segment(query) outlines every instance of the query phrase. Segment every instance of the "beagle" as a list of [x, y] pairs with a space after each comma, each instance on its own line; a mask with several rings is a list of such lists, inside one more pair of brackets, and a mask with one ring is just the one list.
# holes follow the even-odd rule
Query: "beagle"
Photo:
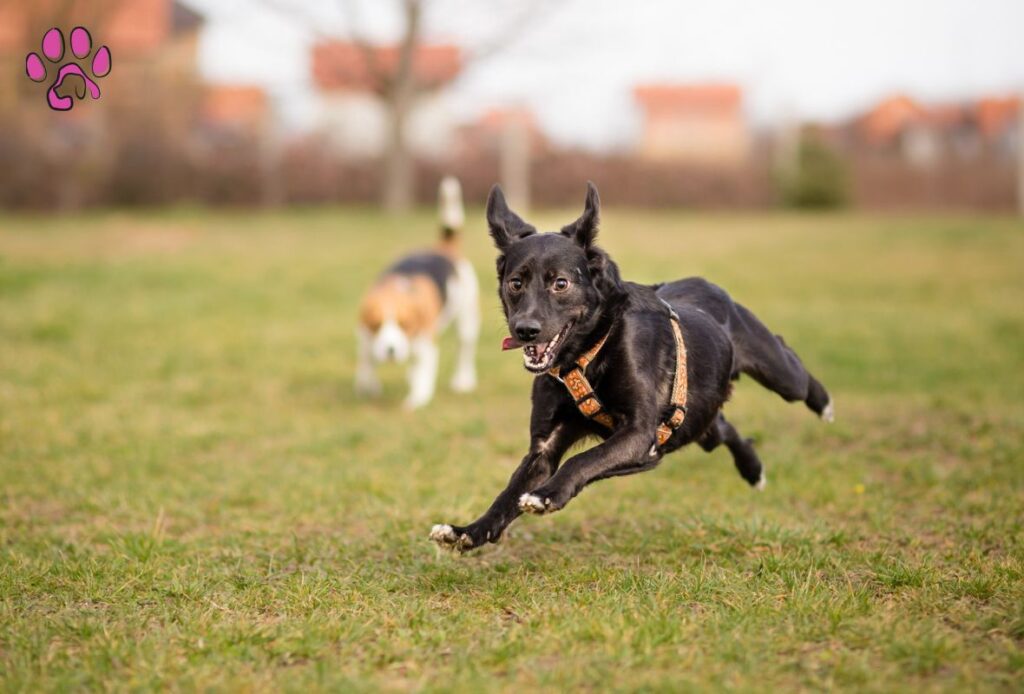
[[366, 395], [378, 395], [381, 387], [375, 371], [376, 364], [392, 361], [408, 364], [409, 392], [404, 404], [407, 409], [416, 409], [428, 403], [433, 397], [437, 376], [439, 352], [436, 339], [450, 323], [454, 323], [458, 338], [458, 353], [451, 388], [458, 392], [468, 392], [476, 387], [475, 350], [480, 327], [479, 294], [478, 282], [471, 263], [460, 254], [457, 234], [465, 221], [458, 179], [449, 176], [442, 180], [439, 192], [442, 235], [440, 242], [434, 249], [417, 252], [404, 257], [383, 272], [362, 299], [357, 330], [357, 362], [355, 385], [357, 392]]

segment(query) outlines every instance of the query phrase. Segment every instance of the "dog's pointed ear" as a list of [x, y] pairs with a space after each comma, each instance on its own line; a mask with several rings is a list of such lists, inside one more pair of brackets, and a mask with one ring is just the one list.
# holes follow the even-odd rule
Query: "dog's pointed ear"
[[486, 217], [490, 233], [497, 248], [503, 252], [513, 243], [522, 238], [536, 233], [536, 229], [524, 221], [515, 213], [508, 208], [502, 189], [496, 184], [492, 188], [488, 197], [486, 209]]
[[561, 229], [562, 234], [572, 239], [585, 249], [589, 249], [593, 244], [596, 238], [599, 224], [600, 202], [599, 196], [596, 186], [588, 180], [584, 212], [577, 220]]

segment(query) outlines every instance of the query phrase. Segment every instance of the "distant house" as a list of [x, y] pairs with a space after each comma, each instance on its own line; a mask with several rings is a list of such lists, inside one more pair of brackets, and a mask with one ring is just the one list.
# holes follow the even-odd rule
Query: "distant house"
[[201, 108], [201, 120], [208, 132], [230, 136], [252, 136], [259, 137], [265, 135], [270, 123], [270, 111], [266, 92], [256, 85], [207, 85], [204, 90]]
[[1001, 156], [1014, 156], [1024, 144], [1021, 121], [1024, 105], [1020, 96], [985, 97], [975, 104], [977, 126], [984, 142]]
[[[354, 157], [376, 157], [383, 154], [390, 139], [389, 113], [382, 98], [386, 85], [398, 68], [399, 48], [393, 45], [365, 47], [347, 42], [332, 41], [315, 44], [312, 55], [313, 81], [317, 91], [317, 128], [337, 152]], [[455, 45], [425, 45], [417, 48], [413, 56], [412, 71], [419, 91], [404, 134], [415, 156], [437, 159], [449, 155], [455, 143], [457, 125], [445, 98], [438, 88], [451, 82], [462, 72], [461, 50]]]
[[699, 166], [720, 167], [735, 167], [743, 164], [750, 154], [751, 137], [742, 109], [742, 93], [738, 86], [727, 84], [645, 84], [634, 88], [634, 96], [643, 114], [643, 125], [637, 148], [638, 155], [649, 160], [677, 162]]
[[519, 145], [525, 148], [528, 154], [535, 154], [548, 147], [548, 140], [539, 125], [533, 112], [526, 107], [514, 106], [512, 107], [498, 107], [487, 110], [476, 120], [460, 127], [459, 132], [459, 153], [465, 155], [485, 154], [489, 155], [500, 154], [503, 148]]
[[896, 156], [916, 166], [933, 166], [943, 160], [973, 160], [987, 152], [1001, 157], [1012, 156], [1017, 143], [1019, 128], [1020, 99], [1016, 97], [989, 97], [974, 101], [934, 104], [923, 103], [903, 94], [884, 99], [868, 111], [853, 120], [849, 127], [856, 147], [863, 150]]

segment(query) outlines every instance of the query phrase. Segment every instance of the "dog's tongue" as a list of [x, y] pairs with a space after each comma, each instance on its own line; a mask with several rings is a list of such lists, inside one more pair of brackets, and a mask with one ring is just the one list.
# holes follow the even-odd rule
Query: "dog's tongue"
[[514, 338], [510, 336], [503, 338], [502, 345], [502, 350], [505, 351], [519, 348], [523, 346], [523, 344]]

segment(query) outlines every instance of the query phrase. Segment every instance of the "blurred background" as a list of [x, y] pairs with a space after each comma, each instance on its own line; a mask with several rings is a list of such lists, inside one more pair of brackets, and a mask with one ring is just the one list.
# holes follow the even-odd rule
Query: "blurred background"
[[[765, 3], [731, 0], [710, 5], [661, 0], [638, 4], [574, 1], [387, 0], [0, 0], [0, 202], [4, 207], [67, 211], [97, 206], [190, 204], [267, 206], [353, 202], [399, 211], [433, 201], [439, 176], [452, 172], [463, 181], [468, 201], [480, 202], [492, 182], [499, 179], [520, 207], [576, 204], [584, 179], [597, 180], [607, 201], [622, 205], [743, 208], [848, 206], [869, 209], [1024, 211], [1021, 92], [1024, 88], [1024, 59], [1020, 50], [1024, 5], [1014, 0], [815, 3], [805, 0]], [[95, 44], [110, 46], [114, 64], [99, 101], [80, 100], [69, 113], [51, 112], [45, 103], [46, 86], [26, 79], [24, 59], [51, 25], [68, 29], [80, 23], [90, 28]], [[62, 92], [82, 87], [71, 77]]]

